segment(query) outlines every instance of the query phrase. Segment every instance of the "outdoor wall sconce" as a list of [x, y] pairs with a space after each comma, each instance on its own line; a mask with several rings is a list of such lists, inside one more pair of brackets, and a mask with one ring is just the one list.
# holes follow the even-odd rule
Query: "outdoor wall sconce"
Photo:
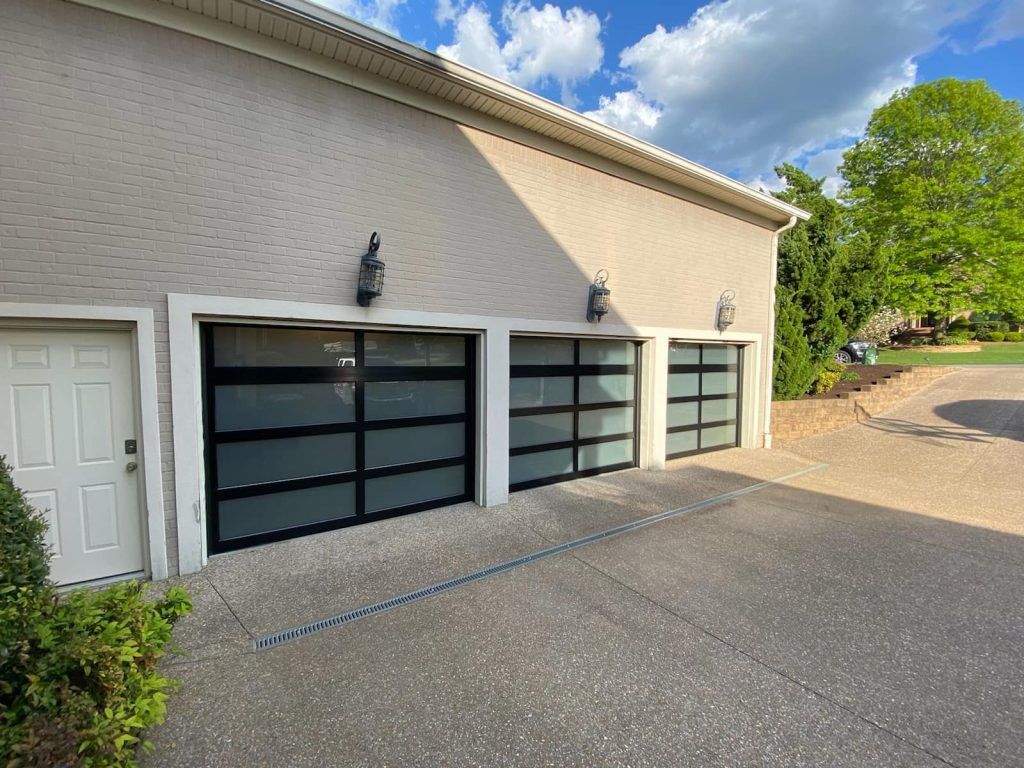
[[370, 238], [367, 253], [363, 255], [361, 260], [358, 281], [357, 301], [360, 306], [369, 307], [373, 299], [382, 295], [385, 264], [376, 256], [381, 243], [381, 236], [375, 231]]
[[721, 295], [718, 304], [717, 323], [717, 327], [720, 332], [723, 332], [735, 322], [736, 307], [733, 302], [736, 294], [732, 289], [726, 289]]
[[593, 283], [590, 288], [587, 312], [587, 321], [592, 322], [596, 319], [599, 323], [604, 315], [608, 313], [610, 306], [610, 290], [605, 286], [609, 276], [608, 270], [602, 269], [596, 273]]

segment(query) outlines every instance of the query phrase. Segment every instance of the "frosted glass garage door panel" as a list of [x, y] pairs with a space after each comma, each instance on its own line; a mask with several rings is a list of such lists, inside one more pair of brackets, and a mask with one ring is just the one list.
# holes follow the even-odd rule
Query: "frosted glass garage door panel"
[[574, 361], [574, 344], [572, 340], [566, 339], [531, 338], [511, 338], [510, 343], [510, 365], [572, 365]]
[[465, 428], [463, 424], [444, 424], [438, 425], [367, 431], [365, 436], [366, 468], [373, 468], [439, 459], [459, 457], [465, 454]]
[[433, 500], [463, 495], [465, 491], [465, 468], [460, 466], [429, 470], [366, 480], [365, 485], [367, 513]]
[[623, 440], [578, 447], [578, 465], [580, 471], [633, 462], [633, 440]]
[[510, 433], [509, 437], [511, 448], [569, 441], [573, 440], [573, 413], [558, 413], [526, 416], [512, 417], [509, 423]]
[[634, 343], [627, 341], [601, 340], [580, 340], [580, 365], [630, 365], [635, 364], [636, 352], [636, 347]]
[[351, 433], [342, 433], [266, 440], [225, 443], [217, 445], [217, 481], [220, 488], [338, 473], [355, 470], [355, 436]]
[[583, 411], [579, 412], [579, 435], [581, 439], [619, 434], [632, 433], [634, 425], [634, 409], [630, 407], [617, 408]]
[[732, 394], [737, 392], [737, 374], [734, 370], [728, 372], [706, 372], [702, 374], [701, 391], [701, 395], [728, 394]]
[[669, 365], [698, 365], [700, 362], [700, 346], [696, 344], [691, 344], [676, 342], [671, 342], [669, 346]]
[[560, 405], [573, 405], [573, 377], [525, 377], [525, 378], [510, 378], [510, 409]]
[[738, 361], [738, 347], [729, 345], [705, 345], [703, 351], [703, 365], [736, 364]]
[[355, 515], [355, 483], [346, 483], [277, 493], [219, 502], [218, 507], [220, 534], [221, 540], [228, 540], [344, 518]]
[[366, 382], [364, 403], [366, 420], [393, 419], [458, 414], [465, 413], [465, 382], [460, 380], [453, 381], [414, 381]]
[[719, 400], [705, 400], [702, 404], [702, 422], [705, 423], [720, 421], [732, 420], [736, 418], [737, 401], [734, 399], [723, 399]]
[[668, 392], [668, 398], [683, 397], [690, 397], [700, 395], [700, 374], [696, 373], [669, 373]]
[[366, 367], [389, 366], [464, 366], [466, 343], [464, 337], [408, 334], [365, 333], [365, 363]]
[[218, 326], [213, 329], [214, 365], [221, 367], [345, 367], [355, 365], [355, 338], [353, 332], [313, 329], [299, 329], [269, 326], [259, 327], [235, 326]]
[[736, 441], [736, 425], [721, 426], [701, 429], [701, 449], [704, 449], [726, 445], [733, 445]]
[[634, 397], [634, 376], [630, 374], [604, 374], [606, 375], [584, 376], [579, 376], [579, 400], [581, 404], [590, 404], [606, 402], [631, 401]]
[[218, 431], [266, 428], [270, 427], [352, 422], [355, 416], [354, 384], [307, 383], [303, 384], [265, 384], [216, 386], [215, 391], [215, 426]]
[[697, 450], [698, 446], [698, 435], [697, 431], [685, 431], [687, 432], [670, 433], [667, 435], [666, 446], [666, 454], [673, 454], [687, 452]]
[[573, 457], [571, 448], [533, 453], [510, 457], [510, 483], [514, 484], [566, 474], [573, 472]]
[[668, 404], [667, 415], [667, 427], [673, 427], [690, 426], [698, 423], [699, 417], [699, 402], [687, 402], [685, 403], [672, 403]]

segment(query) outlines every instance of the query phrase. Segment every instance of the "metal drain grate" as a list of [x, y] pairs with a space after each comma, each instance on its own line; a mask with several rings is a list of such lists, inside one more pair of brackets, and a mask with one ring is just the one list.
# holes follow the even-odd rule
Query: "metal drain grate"
[[529, 554], [410, 592], [303, 625], [283, 630], [257, 638], [253, 643], [256, 650], [271, 648], [327, 629], [340, 626], [428, 598], [451, 590], [522, 566], [541, 559], [569, 551], [677, 516], [695, 511], [764, 489], [808, 473], [826, 468], [828, 464], [817, 464], [769, 481], [764, 481], [662, 513], [533, 552]]

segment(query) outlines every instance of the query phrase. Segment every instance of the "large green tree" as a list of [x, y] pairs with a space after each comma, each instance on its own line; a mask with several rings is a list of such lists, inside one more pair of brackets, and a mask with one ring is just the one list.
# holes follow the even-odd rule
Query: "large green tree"
[[775, 170], [787, 187], [775, 195], [811, 213], [811, 218], [784, 234], [779, 245], [776, 297], [776, 328], [774, 390], [777, 399], [794, 399], [806, 393], [826, 363], [832, 359], [836, 351], [875, 311], [884, 297], [885, 266], [869, 237], [846, 238], [846, 210], [823, 192], [823, 179], [815, 179], [794, 165], [784, 164]]
[[890, 263], [890, 304], [916, 313], [933, 312], [944, 317], [958, 310], [989, 310], [1024, 314], [1024, 112], [1018, 102], [1004, 99], [983, 82], [943, 79], [901, 90], [873, 114], [863, 139], [845, 153], [840, 171], [848, 185], [844, 193], [858, 237], [877, 243]]

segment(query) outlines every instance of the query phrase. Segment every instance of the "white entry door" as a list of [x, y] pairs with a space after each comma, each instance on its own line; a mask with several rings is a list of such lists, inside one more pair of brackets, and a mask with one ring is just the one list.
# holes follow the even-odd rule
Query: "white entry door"
[[0, 329], [0, 453], [13, 468], [13, 479], [33, 504], [47, 515], [53, 556], [51, 568], [55, 582], [67, 584], [141, 571], [144, 566], [137, 466], [138, 454], [126, 453], [126, 440], [136, 440], [130, 333], [119, 331], [26, 330]]

